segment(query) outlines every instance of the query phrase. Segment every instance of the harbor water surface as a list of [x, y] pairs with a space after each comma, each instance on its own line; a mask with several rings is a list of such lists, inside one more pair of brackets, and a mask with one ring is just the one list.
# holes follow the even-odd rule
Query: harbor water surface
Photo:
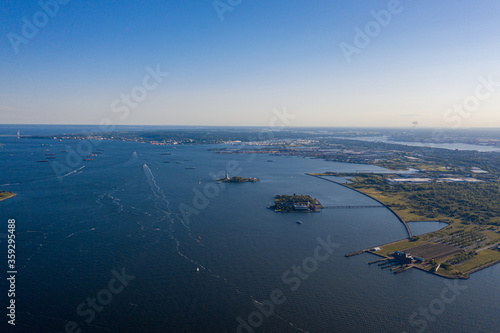
[[[500, 332], [500, 265], [493, 266], [458, 282], [462, 286], [451, 303], [439, 302], [443, 290], [451, 281], [415, 269], [396, 275], [366, 264], [377, 259], [368, 253], [346, 259], [346, 253], [405, 238], [407, 234], [403, 225], [385, 208], [325, 209], [320, 213], [277, 213], [266, 208], [277, 194], [309, 194], [328, 206], [375, 205], [370, 198], [333, 183], [305, 175], [309, 172], [335, 171], [339, 172], [384, 171], [374, 166], [336, 163], [296, 157], [238, 154], [215, 154], [208, 149], [222, 146], [208, 145], [156, 146], [131, 142], [94, 142], [87, 149], [101, 152], [90, 161], [71, 160], [67, 155], [86, 148], [78, 141], [5, 137], [0, 139], [0, 189], [16, 192], [17, 196], [0, 203], [0, 216], [6, 233], [8, 219], [16, 219], [17, 267], [17, 332], [64, 332], [68, 322], [74, 322], [84, 332], [238, 332], [298, 332], [416, 332], [425, 327], [425, 332]], [[214, 180], [227, 170], [233, 175], [261, 178], [259, 183], [219, 184]], [[129, 278], [119, 292], [104, 292], [115, 275], [125, 272]], [[326, 242], [335, 243], [325, 261], [313, 260], [316, 248]], [[259, 315], [276, 290], [282, 292], [281, 302]], [[420, 223], [418, 234], [444, 227], [439, 224]], [[92, 310], [86, 300], [99, 296], [102, 307]], [[49, 152], [56, 157], [51, 163], [37, 163]], [[422, 308], [430, 311], [430, 317], [419, 315]], [[295, 274], [292, 266], [301, 266], [301, 274]], [[1, 289], [8, 290], [2, 278]]]

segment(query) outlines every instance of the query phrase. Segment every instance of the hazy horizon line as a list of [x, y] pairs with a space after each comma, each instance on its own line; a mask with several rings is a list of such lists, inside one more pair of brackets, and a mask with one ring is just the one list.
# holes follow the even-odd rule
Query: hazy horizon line
[[[147, 124], [124, 124], [116, 125], [111, 124], [102, 126], [124, 127], [164, 127], [203, 128], [275, 128], [280, 131], [292, 128], [292, 129], [309, 128], [321, 128], [325, 129], [330, 128], [336, 128], [343, 129], [347, 128], [362, 129], [406, 129], [411, 130], [438, 129], [456, 131], [460, 130], [489, 129], [500, 129], [500, 126], [482, 127], [462, 127], [458, 128], [434, 126], [419, 126], [413, 127], [391, 126], [382, 127], [378, 126], [344, 125], [330, 126], [311, 126], [289, 125], [282, 127], [278, 126], [254, 125], [187, 125]], [[83, 126], [101, 126], [100, 124], [44, 124], [22, 123], [0, 123], [0, 126]]]

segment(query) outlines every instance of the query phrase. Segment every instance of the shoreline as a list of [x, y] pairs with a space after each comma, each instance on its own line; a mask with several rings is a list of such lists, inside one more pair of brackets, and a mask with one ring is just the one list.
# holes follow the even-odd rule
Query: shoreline
[[2, 198], [0, 198], [0, 202], [14, 197], [17, 196], [17, 193], [14, 193], [6, 197]]
[[[400, 222], [404, 224], [407, 230], [409, 237], [384, 244], [379, 245], [372, 247], [350, 254], [346, 254], [346, 257], [364, 253], [369, 253], [376, 256], [389, 259], [389, 258], [393, 258], [387, 255], [381, 254], [371, 250], [376, 247], [383, 247], [407, 240], [411, 240], [413, 236], [409, 227], [407, 223], [416, 222], [440, 222], [448, 224], [439, 230], [442, 230], [450, 226], [451, 224], [446, 222], [438, 221], [411, 221], [407, 222], [402, 219], [397, 213], [385, 204], [379, 200], [371, 196], [356, 189], [350, 187], [346, 185], [333, 180], [324, 178], [321, 176], [314, 175], [309, 173], [305, 173], [307, 175], [331, 182], [357, 192], [361, 194], [374, 200], [382, 205], [390, 211], [397, 217]], [[474, 268], [469, 271], [464, 272], [460, 275], [455, 276], [442, 274], [431, 270], [427, 270], [424, 268], [416, 265], [412, 265], [412, 267], [422, 271], [428, 273], [444, 278], [451, 279], [468, 279], [470, 275], [474, 273], [495, 265], [500, 263], [500, 260], [495, 260], [497, 261], [490, 262]], [[430, 232], [419, 236], [424, 236], [433, 232]]]
[[[494, 261], [496, 262], [491, 262], [475, 268], [468, 272], [463, 275], [457, 276], [453, 276], [441, 274], [438, 272], [430, 271], [416, 265], [413, 265], [412, 268], [415, 268], [426, 273], [429, 273], [443, 278], [452, 279], [462, 279], [466, 280], [469, 279], [471, 274], [478, 272], [482, 270], [493, 266], [500, 263], [500, 261]], [[370, 250], [372, 248], [364, 250], [363, 251], [362, 253], [368, 253], [374, 255], [378, 257], [389, 259], [391, 257], [380, 254]], [[385, 246], [383, 245], [392, 244], [401, 241], [401, 240], [389, 243], [380, 245], [377, 246], [382, 247]]]
[[307, 175], [331, 182], [357, 192], [361, 194], [374, 200], [389, 210], [405, 227], [409, 236], [409, 239], [413, 237], [411, 230], [408, 225], [407, 222], [402, 219], [395, 211], [385, 204], [379, 200], [371, 196], [356, 189], [350, 187], [346, 185], [333, 180], [324, 178], [321, 176], [314, 175], [306, 172], [306, 176]]

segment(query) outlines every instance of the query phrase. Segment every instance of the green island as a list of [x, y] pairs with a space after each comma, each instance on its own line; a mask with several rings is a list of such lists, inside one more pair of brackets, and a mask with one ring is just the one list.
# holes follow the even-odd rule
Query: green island
[[[327, 172], [308, 174], [332, 181], [360, 192], [375, 199], [390, 209], [406, 225], [410, 238], [381, 245], [347, 255], [369, 252], [385, 258], [380, 265], [393, 266], [397, 273], [413, 267], [448, 278], [467, 278], [472, 273], [500, 262], [500, 184], [497, 180], [488, 182], [449, 182], [432, 179], [415, 182], [395, 182], [394, 178], [402, 176], [395, 174], [367, 174]], [[406, 224], [413, 221], [437, 221], [449, 223], [447, 227], [437, 231], [414, 237]], [[348, 177], [349, 182], [341, 183], [323, 176]]]
[[226, 178], [218, 179], [219, 183], [222, 182], [240, 183], [249, 182], [258, 182], [261, 180], [259, 179], [250, 177], [250, 178], [241, 177], [237, 176], [232, 177], [227, 179]]
[[242, 177], [236, 176], [230, 177], [226, 169], [226, 173], [224, 178], [217, 179], [218, 183], [226, 182], [233, 183], [237, 183], [254, 182], [258, 182], [261, 180], [256, 178], [251, 177], [249, 178]]
[[291, 195], [276, 195], [274, 199], [274, 205], [267, 207], [277, 212], [291, 212], [295, 211], [308, 212], [319, 212], [323, 207], [319, 201], [315, 198], [313, 198], [309, 195], [299, 195], [295, 194]]
[[2, 201], [15, 196], [18, 194], [12, 193], [14, 192], [2, 191], [0, 189], [0, 201]]

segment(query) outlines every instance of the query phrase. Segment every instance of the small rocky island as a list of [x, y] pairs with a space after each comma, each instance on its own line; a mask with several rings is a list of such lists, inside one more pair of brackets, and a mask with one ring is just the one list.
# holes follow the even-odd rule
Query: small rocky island
[[227, 170], [225, 178], [218, 179], [216, 180], [220, 183], [224, 182], [237, 183], [254, 182], [258, 182], [261, 180], [253, 177], [248, 178], [236, 176], [233, 177], [229, 177]]
[[2, 201], [12, 197], [16, 196], [16, 194], [12, 192], [9, 192], [0, 190], [0, 201]]
[[294, 193], [293, 195], [276, 195], [274, 199], [274, 205], [267, 207], [274, 210], [277, 212], [292, 212], [296, 211], [305, 212], [319, 212], [323, 207], [319, 201], [315, 198], [313, 198], [309, 195], [298, 195]]

